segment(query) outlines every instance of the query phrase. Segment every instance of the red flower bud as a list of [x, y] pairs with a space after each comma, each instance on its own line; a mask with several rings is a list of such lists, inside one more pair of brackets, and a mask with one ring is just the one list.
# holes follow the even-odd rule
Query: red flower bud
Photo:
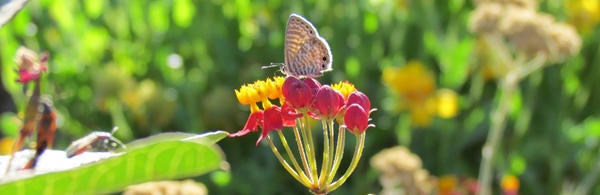
[[313, 94], [313, 90], [308, 83], [314, 84], [311, 82], [305, 82], [301, 81], [294, 77], [287, 77], [282, 86], [282, 93], [285, 98], [287, 103], [294, 108], [298, 109], [299, 108], [304, 108], [309, 106], [312, 100]]
[[368, 111], [366, 111], [363, 107], [358, 104], [354, 103], [347, 107], [344, 116], [344, 120], [346, 128], [351, 132], [359, 134], [364, 132], [370, 125], [368, 124], [369, 120], [369, 116]]
[[362, 107], [365, 111], [370, 112], [371, 106], [370, 108], [371, 104], [369, 98], [363, 93], [357, 90], [351, 93], [348, 98], [347, 105], [358, 104]]
[[313, 92], [315, 92], [317, 90], [321, 87], [321, 83], [318, 81], [314, 79], [309, 77], [309, 78], [304, 79], [303, 82], [309, 85], [312, 90], [313, 88]]
[[315, 96], [314, 103], [313, 101], [312, 107], [317, 114], [323, 118], [329, 119], [335, 117], [341, 110], [344, 105], [344, 99], [343, 95], [339, 92], [334, 90], [328, 85], [323, 85], [325, 86], [320, 87]]

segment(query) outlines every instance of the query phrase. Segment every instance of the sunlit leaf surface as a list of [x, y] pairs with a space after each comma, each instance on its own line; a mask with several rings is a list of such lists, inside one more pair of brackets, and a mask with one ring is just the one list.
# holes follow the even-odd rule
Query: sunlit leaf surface
[[[86, 194], [109, 193], [119, 191], [128, 185], [157, 180], [174, 179], [201, 175], [219, 168], [225, 163], [223, 153], [214, 143], [224, 138], [228, 133], [221, 131], [201, 135], [181, 133], [170, 133], [160, 134], [128, 144], [128, 149], [120, 155], [108, 158], [67, 170], [43, 173], [20, 179], [12, 180], [8, 177], [3, 177], [4, 182], [0, 186], [0, 191], [4, 194]], [[23, 178], [23, 175], [17, 175], [16, 177]], [[22, 174], [29, 174], [24, 171]]]

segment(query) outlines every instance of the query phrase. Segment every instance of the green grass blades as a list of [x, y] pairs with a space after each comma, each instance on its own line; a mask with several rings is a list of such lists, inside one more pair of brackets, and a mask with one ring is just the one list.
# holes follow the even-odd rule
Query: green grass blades
[[5, 194], [92, 194], [118, 192], [129, 185], [150, 181], [183, 178], [201, 175], [217, 169], [225, 163], [222, 151], [214, 143], [226, 137], [227, 133], [223, 131], [217, 131], [200, 135], [183, 133], [166, 133], [139, 140], [127, 145], [127, 149], [122, 155], [102, 160], [64, 171], [53, 172], [36, 175], [25, 179], [15, 180], [0, 184], [0, 193]]

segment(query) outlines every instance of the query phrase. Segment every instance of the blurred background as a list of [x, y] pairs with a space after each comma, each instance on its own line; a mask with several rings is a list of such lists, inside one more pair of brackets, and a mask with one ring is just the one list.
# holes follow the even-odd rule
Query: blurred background
[[[20, 122], [18, 111], [23, 109], [26, 97], [21, 84], [16, 83], [15, 54], [19, 45], [50, 54], [49, 72], [43, 81], [42, 93], [53, 101], [59, 115], [55, 149], [63, 149], [74, 140], [94, 130], [110, 131], [114, 125], [119, 127], [116, 137], [126, 142], [161, 132], [180, 131], [199, 133], [216, 130], [235, 132], [242, 128], [249, 112], [248, 107], [238, 104], [234, 92], [240, 85], [282, 74], [275, 69], [261, 70], [261, 66], [283, 61], [285, 24], [291, 12], [299, 13], [312, 22], [332, 48], [334, 70], [319, 78], [322, 84], [348, 80], [371, 98], [372, 105], [380, 110], [370, 115], [377, 127], [368, 130], [363, 158], [352, 176], [335, 194], [357, 194], [378, 193], [384, 190], [382, 172], [370, 158], [384, 149], [399, 146], [408, 150], [392, 156], [412, 162], [398, 173], [410, 176], [424, 174], [431, 178], [421, 184], [442, 194], [446, 192], [468, 193], [477, 179], [482, 150], [490, 125], [490, 116], [496, 107], [499, 91], [497, 87], [505, 67], [490, 58], [495, 52], [493, 46], [486, 45], [472, 29], [471, 13], [482, 1], [454, 0], [283, 1], [279, 0], [214, 0], [202, 1], [180, 0], [130, 1], [62, 0], [34, 0], [0, 30], [0, 105], [1, 151], [6, 155], [18, 133]], [[600, 170], [600, 97], [599, 40], [600, 3], [595, 0], [515, 0], [516, 3], [532, 3], [533, 9], [546, 14], [554, 20], [574, 27], [581, 40], [579, 51], [563, 60], [550, 62], [548, 66], [521, 80], [516, 95], [512, 100], [507, 122], [494, 167], [493, 187], [497, 193], [516, 187], [522, 194], [544, 194], [565, 191], [588, 181], [594, 186]], [[307, 190], [289, 176], [276, 160], [266, 144], [254, 146], [258, 133], [219, 142], [231, 167], [231, 172], [219, 172], [195, 178], [206, 184], [211, 194], [308, 194]], [[350, 159], [353, 147], [347, 147], [346, 159]], [[600, 193], [600, 187], [592, 187], [591, 192]]]

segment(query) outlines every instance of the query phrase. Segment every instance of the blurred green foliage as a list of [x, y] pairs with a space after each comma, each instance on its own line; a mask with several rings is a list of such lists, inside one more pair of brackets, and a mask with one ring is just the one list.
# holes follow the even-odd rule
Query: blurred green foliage
[[[368, 131], [364, 157], [352, 177], [334, 194], [358, 194], [375, 193], [380, 190], [376, 174], [367, 161], [377, 151], [399, 144], [407, 145], [423, 159], [424, 166], [434, 176], [451, 175], [477, 177], [482, 145], [489, 127], [490, 113], [497, 97], [495, 80], [484, 80], [475, 70], [480, 68], [473, 54], [477, 43], [476, 37], [467, 28], [469, 15], [473, 9], [472, 2], [467, 0], [323, 1], [236, 0], [230, 1], [155, 0], [151, 1], [40, 0], [30, 2], [14, 19], [0, 30], [1, 80], [19, 109], [23, 107], [25, 98], [21, 85], [16, 83], [14, 56], [17, 47], [23, 45], [35, 50], [50, 52], [49, 72], [43, 84], [43, 93], [52, 98], [60, 116], [56, 148], [64, 148], [72, 141], [95, 129], [109, 129], [116, 125], [120, 128], [116, 136], [126, 141], [165, 131], [201, 132], [219, 128], [233, 133], [242, 127], [249, 111], [237, 103], [233, 91], [242, 84], [280, 74], [275, 70], [261, 70], [259, 66], [283, 61], [283, 40], [286, 21], [290, 13], [297, 12], [312, 21], [330, 45], [334, 58], [334, 70], [319, 80], [325, 84], [348, 79], [372, 99], [373, 105], [381, 110], [371, 115], [377, 127]], [[542, 194], [560, 191], [562, 186], [580, 182], [598, 161], [600, 93], [598, 61], [598, 25], [583, 36], [584, 44], [580, 54], [560, 65], [549, 67], [521, 82], [519, 95], [515, 99], [500, 153], [498, 172], [519, 175], [523, 194]], [[216, 194], [307, 194], [305, 190], [286, 174], [265, 145], [252, 146], [258, 134], [219, 142], [232, 166], [230, 177], [219, 173], [211, 177], [197, 178], [209, 185], [209, 192]], [[426, 64], [437, 76], [436, 85], [456, 91], [460, 96], [459, 115], [452, 119], [435, 118], [429, 126], [416, 128], [410, 125], [408, 114], [394, 109], [398, 98], [380, 81], [384, 67], [401, 66], [414, 59]], [[567, 20], [569, 16], [562, 0], [539, 2], [539, 9], [555, 16], [560, 20]], [[2, 125], [4, 135], [15, 135], [16, 126]], [[499, 182], [499, 177], [495, 177], [495, 187]]]

